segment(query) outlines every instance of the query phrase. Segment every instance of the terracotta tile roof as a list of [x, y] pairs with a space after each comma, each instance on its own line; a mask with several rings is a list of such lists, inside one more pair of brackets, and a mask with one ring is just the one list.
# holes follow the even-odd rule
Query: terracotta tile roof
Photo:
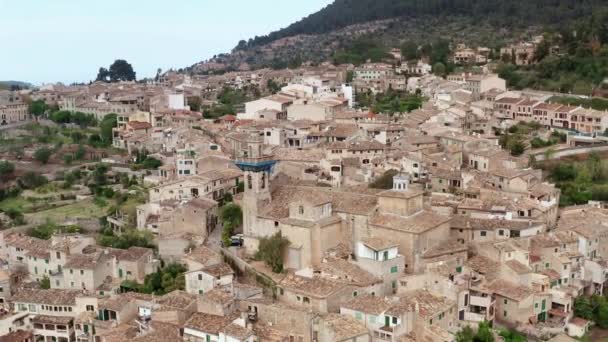
[[206, 292], [203, 294], [202, 298], [204, 301], [218, 304], [222, 305], [226, 305], [234, 301], [234, 295], [231, 293], [222, 289], [217, 288]]
[[290, 274], [282, 279], [279, 286], [287, 290], [317, 298], [325, 298], [344, 288], [345, 285], [343, 283], [319, 277], [315, 277], [311, 278], [300, 276], [294, 274]]
[[487, 274], [495, 272], [500, 269], [500, 263], [494, 261], [484, 256], [477, 255], [467, 259], [466, 266], [481, 274]]
[[321, 272], [321, 277], [326, 278], [347, 284], [364, 287], [383, 282], [380, 279], [356, 265], [348, 261], [341, 259], [331, 258], [321, 263], [316, 269]]
[[72, 306], [76, 304], [76, 297], [82, 296], [82, 292], [78, 290], [50, 289], [45, 290], [39, 289], [23, 289], [13, 295], [10, 299], [11, 302], [44, 304], [51, 305], [70, 305]]
[[341, 307], [352, 310], [373, 315], [379, 315], [383, 313], [390, 308], [391, 305], [385, 297], [374, 296], [368, 295], [362, 295], [353, 298], [346, 302], [341, 304]]
[[423, 253], [422, 258], [432, 258], [443, 255], [457, 253], [461, 252], [465, 252], [469, 249], [467, 245], [455, 240], [449, 240], [438, 244], [430, 248], [425, 252]]
[[422, 233], [439, 226], [450, 221], [450, 218], [445, 216], [439, 215], [433, 212], [426, 210], [409, 217], [404, 217], [392, 214], [377, 213], [370, 217], [369, 222], [370, 225], [378, 226], [404, 232], [417, 233]]
[[388, 249], [393, 247], [397, 247], [398, 243], [393, 240], [387, 238], [373, 237], [368, 237], [366, 238], [362, 238], [361, 241], [364, 245], [376, 251], [380, 251]]
[[143, 334], [131, 340], [131, 341], [136, 342], [179, 342], [183, 341], [183, 337], [180, 334], [180, 326], [174, 324], [155, 321], [150, 322], [150, 329]]
[[527, 266], [516, 260], [509, 260], [505, 262], [505, 265], [515, 272], [520, 275], [533, 273], [533, 271]]
[[369, 334], [367, 327], [361, 322], [353, 317], [349, 316], [332, 313], [324, 317], [323, 321], [327, 327], [333, 331], [335, 341], [339, 341], [352, 340], [357, 338], [357, 337]]
[[187, 328], [203, 332], [214, 335], [219, 335], [220, 332], [234, 321], [235, 317], [231, 316], [218, 316], [197, 312], [192, 315], [192, 317], [184, 324], [184, 328]]
[[247, 328], [235, 323], [231, 323], [224, 327], [223, 331], [225, 335], [226, 335], [239, 340], [240, 341], [244, 341], [246, 340], [250, 337], [254, 335], [253, 331]]
[[488, 289], [501, 296], [518, 301], [524, 300], [530, 296], [535, 292], [530, 288], [526, 286], [516, 284], [506, 280], [502, 279], [496, 279], [488, 285]]
[[220, 263], [220, 264], [213, 265], [206, 267], [202, 269], [203, 272], [218, 278], [223, 276], [226, 275], [234, 274], [234, 272], [230, 266], [228, 264], [224, 263]]

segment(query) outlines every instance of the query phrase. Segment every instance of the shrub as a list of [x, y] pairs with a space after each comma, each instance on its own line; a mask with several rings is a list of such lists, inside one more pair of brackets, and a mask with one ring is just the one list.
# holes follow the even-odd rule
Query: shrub
[[290, 245], [290, 241], [282, 236], [280, 232], [277, 232], [274, 236], [260, 239], [258, 250], [255, 255], [256, 259], [263, 261], [266, 265], [270, 267], [274, 273], [282, 273], [284, 268], [283, 263], [283, 256], [287, 247]]

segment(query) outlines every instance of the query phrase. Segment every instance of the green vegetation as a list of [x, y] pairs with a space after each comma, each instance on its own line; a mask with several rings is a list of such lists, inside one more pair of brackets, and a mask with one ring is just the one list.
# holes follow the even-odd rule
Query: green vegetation
[[596, 153], [591, 153], [586, 161], [578, 162], [550, 161], [541, 163], [541, 168], [548, 172], [549, 178], [561, 191], [560, 206], [564, 206], [580, 204], [584, 204], [591, 200], [604, 201], [608, 200], [608, 168], [606, 168], [606, 162]]
[[46, 275], [45, 274], [39, 282], [39, 285], [41, 289], [50, 289], [51, 287], [50, 280], [48, 276]]
[[[35, 220], [45, 220], [47, 219], [53, 222], [61, 222], [69, 219], [80, 218], [99, 218], [105, 216], [106, 212], [104, 208], [97, 206], [92, 199], [88, 199], [70, 203], [72, 204], [58, 205], [53, 208], [41, 211], [38, 211], [28, 216]], [[54, 205], [50, 204], [51, 208]]]
[[225, 246], [230, 246], [231, 243], [230, 238], [234, 233], [234, 229], [238, 227], [242, 224], [243, 216], [241, 207], [236, 204], [232, 203], [228, 203], [221, 208], [220, 217], [223, 223], [222, 240]]
[[560, 24], [566, 24], [573, 18], [585, 17], [605, 4], [599, 0], [584, 1], [566, 0], [557, 2], [549, 0], [523, 1], [513, 1], [491, 0], [480, 1], [468, 0], [427, 0], [423, 1], [405, 0], [337, 0], [323, 9], [281, 30], [273, 32], [266, 36], [256, 37], [247, 42], [241, 41], [236, 48], [243, 49], [263, 45], [282, 38], [302, 34], [323, 34], [355, 24], [365, 23], [370, 21], [403, 17], [409, 19], [424, 18], [428, 16], [442, 16], [467, 17], [471, 23], [478, 23], [484, 20], [489, 20], [497, 27], [503, 27], [507, 29], [520, 26]]
[[508, 330], [504, 329], [500, 331], [499, 335], [504, 338], [504, 342], [526, 342], [527, 338], [523, 335], [514, 330]]
[[115, 235], [111, 229], [108, 228], [103, 230], [102, 234], [98, 237], [98, 244], [105, 247], [109, 247], [121, 249], [127, 249], [134, 246], [139, 247], [154, 248], [153, 237], [152, 233], [148, 231], [141, 231], [133, 229], [130, 229], [119, 235]]
[[596, 110], [603, 111], [608, 110], [608, 99], [598, 98], [583, 98], [567, 96], [554, 96], [547, 101], [550, 102], [557, 103], [561, 104], [575, 106], [581, 106], [585, 108], [591, 108]]
[[135, 157], [135, 169], [142, 168], [148, 170], [158, 169], [162, 165], [161, 161], [153, 157], [149, 157], [147, 150], [138, 150], [134, 151]]
[[97, 76], [96, 81], [110, 82], [131, 81], [136, 81], [136, 74], [133, 69], [131, 64], [124, 60], [118, 59], [113, 62], [108, 69], [102, 67], [100, 68]]
[[383, 46], [376, 40], [368, 38], [360, 38], [350, 43], [342, 49], [334, 53], [333, 60], [335, 64], [350, 64], [359, 65], [364, 63], [369, 60], [372, 62], [380, 62], [383, 60], [391, 57], [387, 52], [387, 48]]
[[574, 314], [578, 317], [593, 321], [597, 326], [603, 329], [608, 329], [608, 297], [595, 295], [590, 297], [580, 296], [575, 299], [574, 306]]
[[82, 233], [83, 231], [81, 227], [77, 226], [59, 226], [50, 221], [47, 222], [47, 223], [34, 227], [28, 230], [27, 234], [29, 236], [41, 239], [46, 240], [50, 239], [55, 233]]
[[80, 112], [60, 111], [56, 111], [49, 116], [49, 119], [56, 123], [61, 124], [75, 124], [81, 127], [97, 126], [97, 121], [93, 115]]
[[530, 142], [531, 147], [534, 149], [538, 148], [542, 148], [552, 146], [561, 143], [565, 143], [567, 140], [567, 134], [558, 132], [559, 131], [556, 131], [552, 132], [551, 137], [547, 140], [542, 140], [544, 139], [538, 137], [534, 137]]
[[157, 295], [163, 295], [176, 290], [185, 290], [185, 278], [184, 274], [187, 270], [185, 266], [176, 263], [172, 263], [154, 273], [147, 275], [145, 278], [144, 284], [139, 284], [133, 281], [126, 280], [120, 285], [124, 290]]
[[228, 87], [224, 87], [218, 95], [218, 104], [211, 107], [203, 107], [203, 116], [206, 118], [217, 118], [227, 114], [236, 114], [238, 106], [242, 106], [245, 102], [249, 101], [246, 91], [243, 89], [235, 89]]
[[100, 128], [100, 139], [104, 146], [109, 146], [112, 144], [113, 136], [112, 129], [117, 127], [117, 114], [112, 113], [104, 116], [104, 117], [99, 126]]
[[491, 326], [489, 322], [485, 321], [480, 323], [477, 331], [475, 333], [471, 327], [467, 326], [460, 330], [456, 335], [456, 342], [493, 342], [495, 341]]
[[[545, 42], [539, 46], [539, 52], [536, 57], [537, 63], [531, 66], [519, 67], [509, 64], [503, 64], [498, 67], [498, 74], [507, 80], [507, 85], [517, 89], [530, 88], [586, 95], [590, 95], [594, 87], [601, 83], [608, 75], [608, 25], [608, 11], [605, 4], [595, 8], [593, 12], [575, 22], [564, 23], [549, 34], [545, 35]], [[551, 56], [548, 52], [550, 46], [559, 46], [561, 54]], [[595, 104], [602, 108], [606, 103], [602, 103], [596, 100]]]
[[260, 239], [258, 250], [255, 255], [255, 258], [264, 262], [267, 266], [271, 268], [274, 273], [280, 273], [284, 271], [283, 258], [286, 249], [290, 244], [289, 240], [281, 235], [281, 232], [277, 232], [276, 234], [270, 237]]
[[421, 108], [424, 100], [420, 95], [413, 95], [403, 91], [397, 91], [390, 89], [388, 91], [374, 95], [370, 92], [358, 94], [357, 97], [357, 105], [360, 107], [370, 108], [374, 113], [383, 113], [392, 115], [398, 113], [408, 113], [416, 109]]
[[38, 117], [42, 115], [48, 110], [48, 106], [46, 104], [43, 100], [37, 100], [29, 103], [28, 108], [29, 113], [35, 116], [36, 117]]
[[13, 164], [8, 161], [0, 161], [0, 179], [1, 181], [5, 181], [13, 175], [15, 168]]
[[[522, 121], [510, 127], [507, 132], [496, 132], [499, 136], [499, 143], [502, 148], [510, 151], [511, 155], [516, 156], [522, 155], [525, 151], [526, 145], [526, 141], [533, 133], [538, 131], [541, 127], [540, 123], [533, 122], [527, 123]], [[534, 144], [545, 144], [544, 140], [537, 138]]]
[[53, 151], [45, 147], [41, 147], [34, 152], [33, 158], [37, 161], [43, 164], [47, 164], [49, 160], [53, 153]]
[[369, 188], [380, 189], [392, 189], [393, 185], [393, 177], [397, 175], [400, 172], [396, 170], [387, 170], [387, 171], [382, 174], [384, 175], [382, 175], [369, 184]]
[[45, 177], [33, 171], [29, 171], [19, 178], [17, 182], [19, 186], [23, 189], [33, 189], [41, 186], [48, 183], [48, 179]]

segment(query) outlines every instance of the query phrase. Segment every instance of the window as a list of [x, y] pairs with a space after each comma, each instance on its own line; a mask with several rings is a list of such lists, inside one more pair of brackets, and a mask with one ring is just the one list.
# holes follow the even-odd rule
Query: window
[[508, 304], [508, 300], [506, 299], [504, 299], [504, 304], [507, 305]]
[[80, 274], [83, 275], [84, 275], [84, 270], [80, 270]]
[[308, 297], [303, 297], [303, 303], [308, 303], [306, 304], [310, 303], [310, 298]]
[[487, 234], [487, 232], [485, 231], [481, 231], [480, 234], [480, 236], [485, 237]]
[[360, 312], [356, 312], [355, 314], [355, 318], [358, 320], [362, 320], [362, 314]]
[[396, 326], [397, 322], [397, 317], [392, 317], [392, 324], [395, 324]]
[[503, 313], [503, 317], [507, 317], [507, 312], [506, 309]]
[[398, 268], [397, 266], [393, 266], [392, 268], [391, 266], [391, 271], [389, 272], [393, 273], [397, 273], [398, 272]]
[[358, 292], [356, 291], [353, 292], [353, 297], [357, 297], [358, 296]]
[[303, 206], [299, 206], [299, 214], [302, 215], [304, 214], [304, 208]]
[[504, 232], [501, 228], [501, 230], [499, 230], [498, 234], [499, 232], [499, 236], [504, 236]]
[[71, 269], [69, 270], [70, 274], [73, 274], [73, 269]]
[[198, 276], [198, 280], [202, 280], [202, 274], [199, 274]]
[[86, 311], [93, 312], [95, 311], [95, 309], [93, 305], [86, 305]]

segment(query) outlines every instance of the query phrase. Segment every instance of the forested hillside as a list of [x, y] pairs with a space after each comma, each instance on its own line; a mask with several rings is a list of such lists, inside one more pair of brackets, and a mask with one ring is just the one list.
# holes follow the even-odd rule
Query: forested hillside
[[337, 0], [325, 8], [283, 29], [262, 37], [256, 37], [246, 42], [240, 42], [238, 48], [252, 47], [267, 44], [282, 38], [303, 34], [320, 34], [338, 30], [351, 25], [364, 23], [372, 21], [402, 17], [415, 18], [426, 16], [466, 16], [473, 20], [488, 20], [498, 27], [513, 27], [518, 26], [562, 24], [576, 18], [580, 18], [586, 16], [599, 7], [608, 5], [607, 0]]

